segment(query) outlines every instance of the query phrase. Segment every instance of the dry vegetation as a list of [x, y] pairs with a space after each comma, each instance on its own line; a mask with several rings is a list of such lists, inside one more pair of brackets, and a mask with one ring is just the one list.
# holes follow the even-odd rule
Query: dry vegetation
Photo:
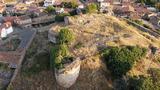
[[[114, 17], [103, 15], [82, 15], [84, 16], [79, 16], [71, 17], [70, 20], [71, 25], [66, 26], [62, 24], [55, 24], [51, 30], [58, 32], [62, 27], [66, 27], [73, 31], [76, 36], [76, 43], [71, 47], [74, 49], [73, 52], [76, 56], [84, 57], [82, 62], [80, 74], [77, 81], [73, 86], [68, 89], [67, 90], [109, 90], [113, 88], [112, 83], [111, 76], [109, 72], [100, 57], [97, 53], [98, 51], [97, 47], [102, 46], [107, 46], [105, 45], [111, 46], [132, 45], [138, 45], [143, 47], [147, 47], [151, 44], [154, 46], [160, 47], [160, 43], [158, 39], [131, 26], [130, 26], [125, 22]], [[53, 73], [51, 70], [47, 69], [40, 68], [39, 72], [29, 75], [24, 71], [31, 67], [33, 63], [37, 58], [34, 57], [40, 52], [45, 52], [50, 51], [46, 48], [50, 45], [47, 39], [47, 33], [41, 32], [43, 33], [38, 33], [30, 48], [27, 53], [26, 58], [22, 67], [22, 69], [19, 73], [17, 77], [12, 85], [13, 90], [66, 90], [66, 89], [63, 88], [56, 84], [55, 78]], [[150, 58], [145, 58], [145, 59], [138, 63], [133, 70], [130, 71], [130, 74], [135, 75], [141, 75], [146, 73], [148, 63], [150, 63]], [[154, 62], [149, 66], [154, 67], [159, 67], [157, 63]], [[49, 62], [48, 58], [46, 58], [45, 62]], [[36, 65], [34, 66], [39, 66], [40, 64]], [[49, 67], [47, 66], [43, 65], [45, 66], [43, 67]], [[41, 60], [38, 61], [41, 62]], [[29, 50], [34, 50], [32, 51]]]
[[133, 46], [138, 45], [144, 47], [149, 47], [147, 46], [152, 45], [158, 47], [160, 46], [160, 44], [159, 39], [156, 38], [148, 34], [141, 31], [134, 27], [129, 25], [125, 22], [114, 17], [110, 16], [103, 15], [99, 14], [101, 15], [87, 15], [80, 16], [70, 17], [70, 23], [72, 24], [67, 26], [63, 25], [54, 25], [52, 30], [54, 31], [58, 31], [59, 29], [63, 27], [67, 27], [74, 32], [74, 33], [77, 37], [76, 42], [79, 43], [79, 42], [84, 46], [79, 49], [77, 49], [74, 51], [77, 56], [82, 55], [80, 54], [87, 55], [88, 55], [97, 51], [96, 48], [98, 46], [104, 46], [102, 45], [113, 46], [129, 45]]

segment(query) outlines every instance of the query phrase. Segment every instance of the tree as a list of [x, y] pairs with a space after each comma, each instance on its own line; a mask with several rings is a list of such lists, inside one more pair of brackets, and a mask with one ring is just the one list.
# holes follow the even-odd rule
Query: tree
[[153, 69], [153, 68], [149, 70], [149, 74], [151, 75], [146, 77], [142, 76], [134, 76], [129, 78], [128, 83], [128, 89], [131, 90], [160, 90], [160, 69]]
[[60, 30], [58, 37], [58, 41], [59, 43], [63, 43], [70, 44], [74, 39], [74, 37], [73, 32], [72, 32], [68, 29], [66, 28], [64, 28]]
[[97, 12], [97, 8], [98, 9], [96, 4], [94, 3], [90, 3], [92, 4], [87, 5], [86, 10], [87, 13], [93, 13]]
[[154, 86], [155, 86], [151, 77], [148, 77], [140, 76], [138, 77], [131, 77], [128, 81], [129, 84], [128, 87], [129, 90], [158, 90], [160, 89], [155, 89]]
[[117, 47], [113, 47], [109, 49], [103, 51], [104, 54], [103, 55], [105, 59], [108, 69], [111, 71], [112, 75], [116, 78], [122, 77], [124, 75], [133, 67], [134, 63], [142, 57], [146, 55], [146, 49], [138, 47], [139, 46], [128, 46], [126, 47], [120, 47], [122, 48]]

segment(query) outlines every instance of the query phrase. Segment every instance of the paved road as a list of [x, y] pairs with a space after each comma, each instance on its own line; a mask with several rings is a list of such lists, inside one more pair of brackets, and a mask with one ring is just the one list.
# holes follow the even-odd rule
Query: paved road
[[27, 49], [29, 45], [30, 44], [32, 39], [33, 39], [34, 35], [36, 32], [35, 30], [31, 30], [31, 28], [24, 29], [16, 28], [16, 31], [19, 35], [21, 39], [21, 42], [18, 48], [21, 49]]

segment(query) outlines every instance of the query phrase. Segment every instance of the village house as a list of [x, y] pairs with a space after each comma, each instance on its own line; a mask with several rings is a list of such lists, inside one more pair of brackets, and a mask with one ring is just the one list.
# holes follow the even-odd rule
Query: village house
[[115, 6], [113, 10], [116, 15], [119, 16], [126, 17], [130, 17], [131, 14], [135, 12], [135, 9], [129, 4], [122, 4], [124, 5], [116, 6]]
[[3, 17], [3, 22], [10, 22], [13, 26], [14, 20], [18, 17], [15, 16], [6, 16], [8, 17]]
[[150, 11], [146, 9], [148, 8], [144, 5], [140, 4], [133, 4], [134, 10], [135, 8], [135, 13], [132, 14], [130, 18], [135, 19], [140, 19], [146, 14], [150, 13]]
[[23, 4], [24, 3], [29, 5], [35, 2], [34, 0], [23, 0]]
[[113, 11], [113, 6], [111, 5], [112, 1], [110, 0], [97, 0], [100, 4], [100, 12], [104, 12], [110, 14], [108, 15], [112, 15], [113, 14], [112, 9]]
[[2, 23], [4, 24], [0, 25], [0, 38], [4, 38], [8, 36], [7, 35], [11, 34], [13, 31], [13, 30], [12, 26], [10, 22], [5, 22], [7, 23]]
[[14, 24], [21, 27], [31, 27], [32, 21], [30, 17], [25, 15], [17, 17], [14, 21]]
[[154, 25], [160, 27], [160, 17], [156, 16], [150, 16], [149, 18], [149, 22], [150, 22]]
[[44, 7], [48, 7], [49, 6], [54, 5], [55, 1], [56, 0], [44, 0]]
[[0, 2], [0, 14], [2, 14], [5, 10], [6, 7], [5, 4], [4, 4]]

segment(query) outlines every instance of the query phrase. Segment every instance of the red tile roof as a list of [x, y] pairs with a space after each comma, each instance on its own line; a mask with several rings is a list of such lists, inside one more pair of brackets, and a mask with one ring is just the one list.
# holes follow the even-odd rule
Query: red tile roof
[[20, 54], [13, 52], [0, 52], [0, 62], [5, 63], [14, 64], [18, 64], [19, 60], [21, 56]]
[[2, 23], [4, 24], [0, 25], [0, 35], [3, 28], [7, 29], [7, 28], [11, 27], [11, 22], [5, 22], [7, 23]]
[[5, 63], [16, 66], [13, 68], [15, 68], [19, 65], [21, 58], [22, 60], [23, 55], [25, 55], [25, 50], [23, 49], [18, 49], [15, 51], [1, 52], [0, 53], [0, 62]]
[[14, 19], [18, 18], [15, 16], [9, 16], [4, 18], [4, 22], [11, 22], [12, 25], [14, 21]]

